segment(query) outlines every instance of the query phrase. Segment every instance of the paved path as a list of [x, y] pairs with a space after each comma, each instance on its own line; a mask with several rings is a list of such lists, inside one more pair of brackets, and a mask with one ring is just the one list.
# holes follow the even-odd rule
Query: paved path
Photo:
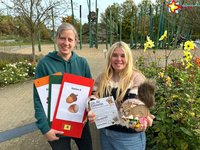
[[[33, 102], [32, 96], [33, 94], [32, 89], [33, 85], [33, 81], [31, 80], [29, 81], [25, 81], [25, 82], [12, 85], [0, 89], [0, 104], [1, 102], [0, 109], [0, 132], [6, 131], [12, 129], [23, 126], [27, 124], [29, 124], [35, 121], [34, 115]], [[9, 149], [16, 150], [49, 150], [50, 148], [48, 144], [44, 138], [38, 130], [37, 130], [33, 132], [4, 142], [0, 143], [0, 149], [3, 150], [11, 150]], [[91, 68], [93, 76], [93, 78], [96, 78], [97, 74], [99, 74], [99, 72], [103, 67], [105, 61], [103, 52], [101, 51], [95, 51], [97, 52], [90, 51], [88, 56], [88, 50], [87, 52], [81, 51], [76, 51], [81, 55], [87, 58]], [[98, 150], [99, 145], [98, 140], [98, 134], [96, 129], [94, 125], [91, 126], [92, 132], [92, 134], [94, 145], [93, 144], [95, 150]], [[77, 149], [75, 145], [76, 144], [72, 144], [74, 150]]]

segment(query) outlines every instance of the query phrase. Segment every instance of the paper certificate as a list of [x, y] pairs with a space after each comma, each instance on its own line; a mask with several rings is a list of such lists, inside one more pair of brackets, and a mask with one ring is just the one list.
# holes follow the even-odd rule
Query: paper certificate
[[111, 96], [112, 97], [107, 97], [90, 101], [90, 106], [91, 110], [95, 113], [96, 117], [96, 122], [97, 129], [99, 129], [113, 125], [119, 123], [119, 117], [117, 108], [114, 101], [113, 97]]

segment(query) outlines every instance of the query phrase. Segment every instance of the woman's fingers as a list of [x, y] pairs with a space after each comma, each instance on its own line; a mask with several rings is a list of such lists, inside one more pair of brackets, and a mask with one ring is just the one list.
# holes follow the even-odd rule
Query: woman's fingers
[[147, 123], [148, 121], [148, 126], [152, 126], [153, 122], [153, 119], [156, 117], [153, 115], [149, 115], [151, 116], [147, 116], [147, 121], [148, 119]]
[[92, 123], [94, 123], [96, 119], [96, 115], [91, 111], [89, 111], [88, 114], [88, 120]]

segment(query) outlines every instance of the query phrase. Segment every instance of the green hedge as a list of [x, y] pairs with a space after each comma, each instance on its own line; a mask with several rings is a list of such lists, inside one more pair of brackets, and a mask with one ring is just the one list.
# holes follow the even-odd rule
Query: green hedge
[[147, 133], [147, 149], [152, 150], [195, 150], [200, 149], [200, 92], [200, 85], [199, 87], [200, 79], [200, 67], [192, 60], [192, 68], [187, 69], [183, 66], [181, 60], [177, 60], [166, 66], [162, 67], [157, 66], [158, 63], [154, 62], [146, 64], [146, 63], [142, 57], [137, 61], [137, 67], [149, 78], [153, 78], [156, 82], [157, 85], [155, 99], [156, 97], [156, 105], [151, 111], [152, 114], [155, 115], [155, 119], [153, 123], [153, 126], [148, 128]]

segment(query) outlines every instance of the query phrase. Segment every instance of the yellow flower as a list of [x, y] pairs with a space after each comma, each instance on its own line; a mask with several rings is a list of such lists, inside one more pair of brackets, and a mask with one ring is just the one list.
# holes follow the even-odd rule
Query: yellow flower
[[151, 39], [148, 43], [148, 47], [151, 48], [153, 48], [155, 46], [153, 41]]
[[144, 51], [145, 53], [148, 47], [146, 46], [149, 45], [145, 43], [144, 46]]
[[168, 75], [166, 78], [166, 82], [171, 82], [171, 79]]
[[151, 41], [150, 37], [148, 35], [147, 38], [147, 42]]
[[193, 57], [190, 51], [190, 50], [194, 50], [195, 49], [195, 45], [193, 41], [186, 41], [184, 45], [183, 58], [182, 60], [181, 60], [184, 65], [185, 65], [185, 69], [187, 69], [193, 66], [191, 63], [191, 61]]
[[195, 113], [191, 111], [188, 112], [188, 113], [191, 117], [195, 117]]
[[171, 86], [172, 80], [171, 79], [168, 75], [166, 78], [166, 86], [167, 84], [170, 88]]
[[184, 45], [184, 50], [189, 50], [187, 51], [191, 50], [194, 50], [195, 49], [195, 45], [193, 41], [186, 41]]
[[187, 51], [184, 51], [184, 58], [186, 62], [190, 61], [192, 59], [192, 55], [191, 52]]
[[150, 36], [147, 36], [147, 41], [144, 45], [144, 51], [145, 53], [148, 48], [153, 48], [155, 46], [153, 41], [148, 37]]
[[161, 41], [165, 39], [166, 37], [167, 39], [167, 30], [165, 30], [164, 34], [160, 37], [159, 41]]
[[178, 98], [178, 95], [173, 95], [172, 98], [174, 99]]
[[182, 66], [185, 66], [185, 62], [183, 58], [182, 60], [181, 58]]
[[164, 77], [164, 73], [163, 72], [159, 72], [158, 74], [159, 78], [163, 78]]
[[159, 40], [160, 41], [162, 41], [164, 38], [164, 36], [162, 35]]
[[135, 128], [139, 128], [140, 126], [140, 124], [136, 124]]
[[191, 68], [193, 65], [189, 62], [188, 62], [185, 68], [186, 69]]

